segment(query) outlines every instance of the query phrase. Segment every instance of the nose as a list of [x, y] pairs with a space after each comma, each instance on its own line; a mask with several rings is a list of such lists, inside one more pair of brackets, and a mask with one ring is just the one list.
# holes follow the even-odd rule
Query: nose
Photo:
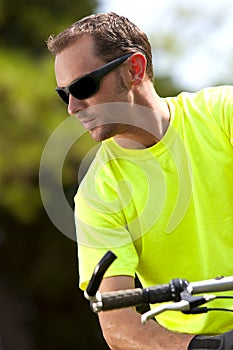
[[79, 112], [85, 108], [87, 108], [87, 106], [85, 100], [81, 100], [77, 99], [70, 94], [69, 96], [68, 113], [69, 115], [73, 115]]

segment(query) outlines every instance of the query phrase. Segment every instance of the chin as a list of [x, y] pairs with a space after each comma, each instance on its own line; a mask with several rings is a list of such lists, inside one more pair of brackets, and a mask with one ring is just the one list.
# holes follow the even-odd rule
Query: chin
[[108, 125], [100, 126], [96, 127], [90, 130], [90, 134], [94, 141], [99, 142], [103, 141], [116, 135], [117, 134], [116, 129], [116, 125], [114, 124], [106, 124]]

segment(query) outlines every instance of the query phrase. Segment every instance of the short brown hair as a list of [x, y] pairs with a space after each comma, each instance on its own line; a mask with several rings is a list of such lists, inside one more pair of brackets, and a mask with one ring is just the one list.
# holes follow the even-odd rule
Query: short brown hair
[[68, 46], [76, 42], [77, 38], [87, 36], [94, 37], [96, 53], [98, 55], [107, 62], [127, 53], [134, 52], [140, 52], [147, 58], [147, 75], [153, 83], [153, 71], [151, 47], [147, 35], [134, 24], [126, 18], [118, 15], [112, 12], [108, 13], [102, 14], [94, 14], [81, 19], [70, 26], [56, 36], [50, 36], [47, 42], [48, 49], [55, 55], [56, 55]]

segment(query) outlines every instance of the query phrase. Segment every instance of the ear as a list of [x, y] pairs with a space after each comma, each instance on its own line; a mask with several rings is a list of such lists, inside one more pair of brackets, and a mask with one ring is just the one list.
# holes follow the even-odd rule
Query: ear
[[130, 71], [132, 82], [133, 85], [137, 85], [140, 84], [145, 74], [147, 62], [145, 57], [144, 55], [140, 53], [135, 53], [137, 54], [133, 54], [130, 59], [131, 63]]

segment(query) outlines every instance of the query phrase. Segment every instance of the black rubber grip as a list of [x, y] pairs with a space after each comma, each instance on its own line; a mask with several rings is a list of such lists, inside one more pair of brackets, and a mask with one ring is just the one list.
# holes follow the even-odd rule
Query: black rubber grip
[[135, 289], [123, 290], [112, 292], [107, 293], [102, 293], [102, 302], [103, 304], [102, 309], [103, 311], [107, 310], [116, 309], [132, 306], [135, 306], [143, 303], [143, 294], [142, 289], [138, 288]]
[[144, 297], [145, 302], [148, 303], [152, 304], [157, 303], [172, 301], [174, 300], [174, 296], [172, 294], [171, 289], [171, 285], [169, 284], [164, 284], [162, 285], [158, 285], [143, 289]]
[[102, 309], [103, 311], [122, 308], [133, 306], [138, 306], [138, 305], [151, 303], [151, 304], [159, 302], [170, 301], [172, 300], [172, 298], [170, 290], [170, 286], [166, 284], [167, 285], [159, 285], [152, 287], [140, 289], [140, 288], [123, 290], [101, 294], [102, 300]]

